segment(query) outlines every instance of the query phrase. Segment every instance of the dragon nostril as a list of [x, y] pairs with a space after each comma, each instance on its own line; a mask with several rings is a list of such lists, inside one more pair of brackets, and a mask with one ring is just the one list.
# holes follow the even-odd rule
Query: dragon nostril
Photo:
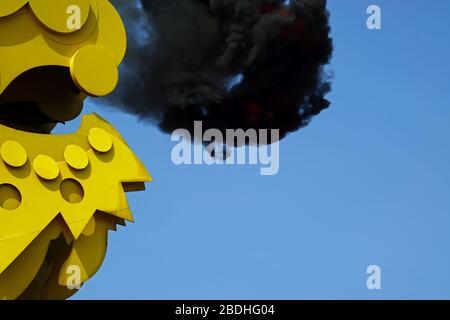
[[0, 207], [6, 210], [13, 210], [17, 209], [20, 205], [22, 201], [22, 197], [20, 192], [15, 186], [8, 184], [1, 184], [0, 187]]
[[61, 182], [60, 187], [60, 192], [65, 201], [66, 201], [72, 204], [76, 204], [81, 202], [83, 200], [84, 196], [84, 190], [81, 184], [77, 181], [73, 179], [66, 179]]

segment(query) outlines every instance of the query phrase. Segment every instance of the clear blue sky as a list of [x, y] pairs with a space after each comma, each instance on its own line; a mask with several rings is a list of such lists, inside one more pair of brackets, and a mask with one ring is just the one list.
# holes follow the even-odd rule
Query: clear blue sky
[[[255, 166], [174, 166], [169, 155], [174, 143], [151, 125], [139, 123], [133, 117], [89, 104], [85, 111], [99, 113], [113, 123], [148, 167], [155, 180], [145, 193], [132, 194], [129, 199], [137, 222], [111, 234], [108, 254], [102, 269], [75, 297], [81, 299], [213, 299], [396, 298], [450, 298], [450, 35], [450, 2], [446, 0], [374, 0], [330, 0], [331, 21], [336, 51], [329, 69], [335, 73], [333, 91], [329, 96], [333, 106], [315, 119], [309, 127], [282, 140], [280, 172], [276, 177], [262, 177]], [[382, 7], [383, 23], [381, 32], [366, 29], [366, 9], [371, 3]], [[373, 263], [382, 268], [382, 291], [369, 291], [366, 287], [366, 267]], [[71, 131], [78, 125], [77, 121], [58, 131]]]

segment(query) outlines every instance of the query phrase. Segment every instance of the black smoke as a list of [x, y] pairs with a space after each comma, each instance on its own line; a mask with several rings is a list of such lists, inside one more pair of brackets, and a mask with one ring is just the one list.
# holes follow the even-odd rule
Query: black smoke
[[[108, 103], [118, 107], [145, 120], [154, 121], [165, 132], [169, 133], [178, 128], [192, 129], [194, 120], [203, 120], [203, 128], [234, 129], [280, 129], [280, 138], [307, 125], [312, 117], [329, 107], [330, 103], [325, 97], [331, 88], [329, 80], [322, 68], [330, 62], [333, 49], [326, 0], [293, 0], [288, 4], [279, 0], [112, 0], [123, 18], [128, 31], [129, 42], [127, 56], [122, 69], [121, 83], [117, 91], [109, 97]], [[231, 88], [230, 83], [238, 74], [243, 80]]]

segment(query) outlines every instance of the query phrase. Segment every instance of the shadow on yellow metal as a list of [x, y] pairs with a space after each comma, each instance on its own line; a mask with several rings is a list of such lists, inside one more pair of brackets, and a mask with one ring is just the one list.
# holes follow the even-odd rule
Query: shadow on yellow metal
[[[80, 286], [94, 275], [101, 265], [106, 253], [108, 230], [116, 230], [117, 224], [125, 225], [125, 220], [133, 220], [124, 192], [145, 190], [144, 183], [152, 179], [141, 162], [129, 148], [118, 132], [107, 122], [95, 114], [84, 116], [80, 127], [76, 133], [63, 135], [37, 134], [0, 124], [0, 299], [65, 299], [76, 293]], [[56, 122], [73, 119], [81, 112], [82, 102], [86, 96], [103, 96], [112, 92], [118, 83], [118, 67], [126, 51], [126, 36], [122, 21], [113, 6], [106, 0], [9, 0], [0, 2], [0, 113], [3, 103], [14, 101], [34, 101], [45, 115]], [[38, 84], [43, 81], [34, 71], [41, 67], [56, 67], [65, 69], [71, 80], [65, 89], [49, 91], [42, 90]], [[65, 82], [57, 77], [60, 73], [45, 73], [51, 77], [44, 79], [57, 85]]]

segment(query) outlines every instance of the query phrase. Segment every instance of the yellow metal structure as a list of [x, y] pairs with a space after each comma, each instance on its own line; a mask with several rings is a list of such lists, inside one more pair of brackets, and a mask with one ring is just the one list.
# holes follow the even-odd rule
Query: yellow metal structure
[[[21, 125], [0, 125], [0, 299], [65, 299], [72, 295], [98, 271], [106, 252], [108, 231], [133, 220], [124, 192], [143, 190], [151, 177], [117, 131], [107, 122], [95, 114], [83, 116], [82, 123], [77, 133], [63, 135], [37, 134], [30, 130], [21, 130]], [[108, 0], [0, 0], [0, 115], [4, 106], [31, 100], [48, 121], [57, 123], [73, 119], [80, 114], [86, 96], [100, 97], [111, 93], [118, 83], [118, 68], [126, 51], [126, 34], [120, 16]]]

